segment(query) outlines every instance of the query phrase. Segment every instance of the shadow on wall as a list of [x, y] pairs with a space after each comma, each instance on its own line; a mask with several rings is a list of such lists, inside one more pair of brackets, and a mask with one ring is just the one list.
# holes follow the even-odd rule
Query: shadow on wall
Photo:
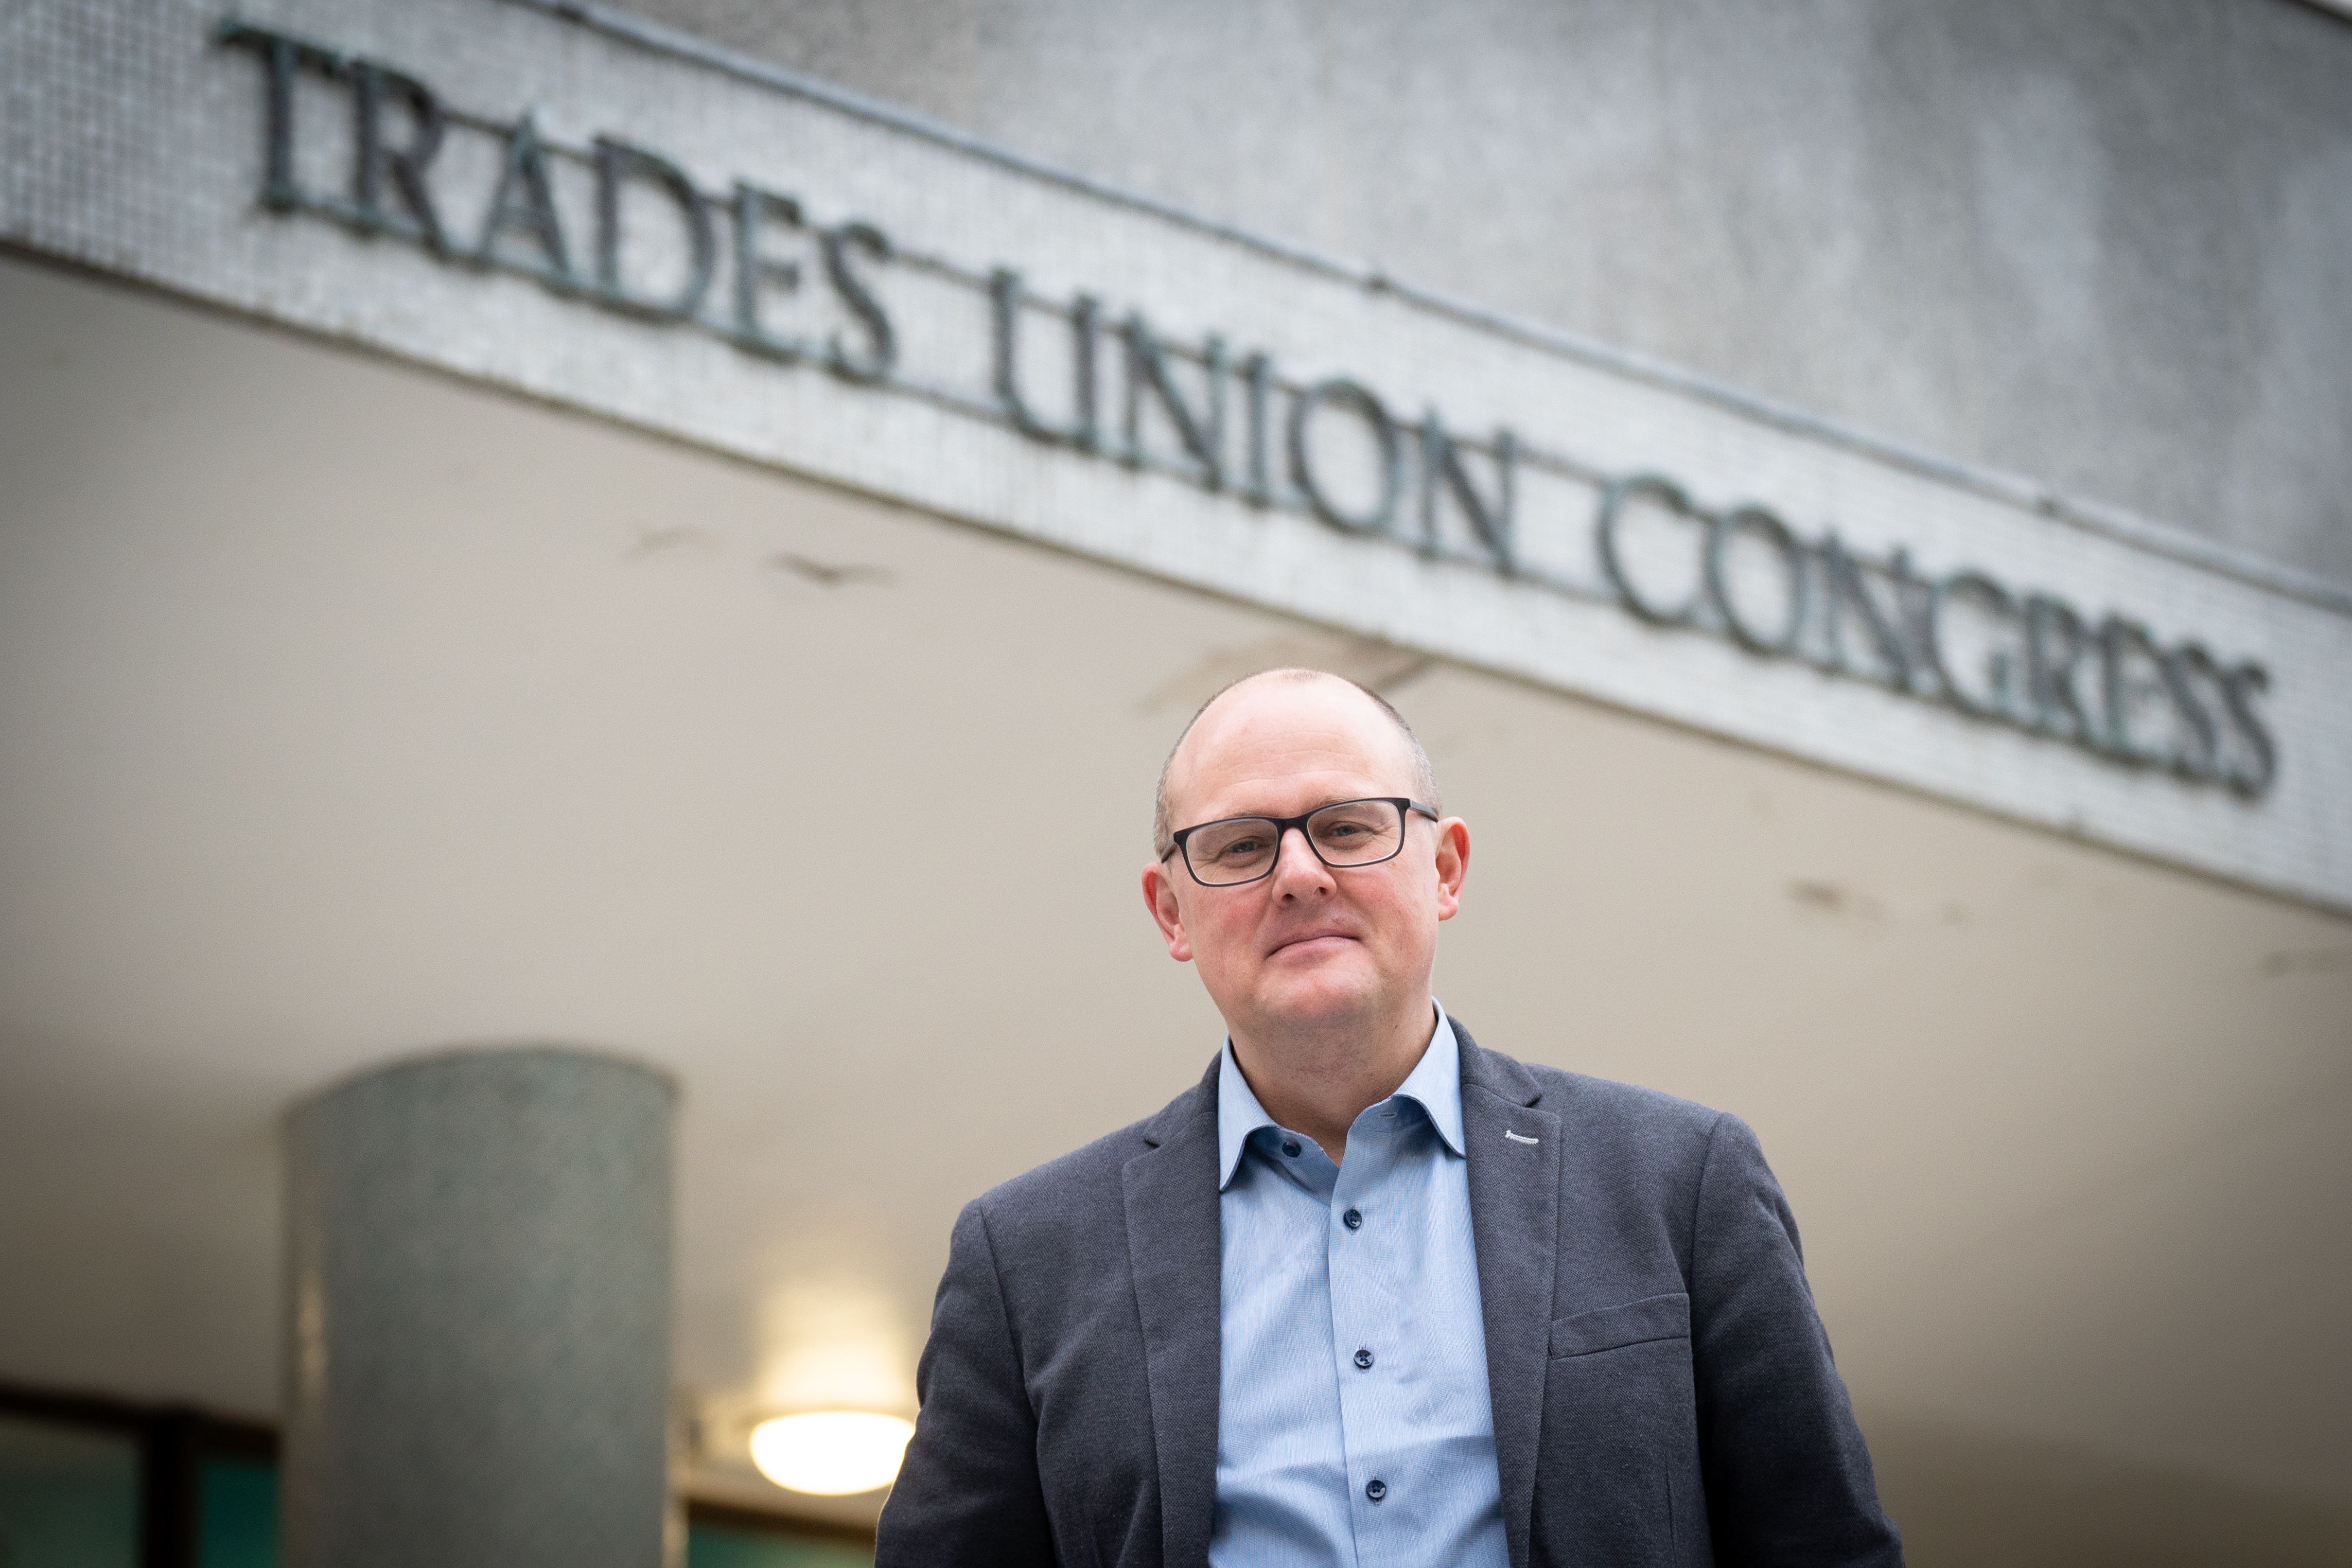
[[1865, 1422], [1884, 1504], [1903, 1532], [1909, 1568], [2188, 1568], [2226, 1563], [2235, 1568], [2352, 1568], [2352, 1511], [2311, 1499], [2255, 1490], [2225, 1479], [2147, 1467], [2066, 1447], [1897, 1418]]

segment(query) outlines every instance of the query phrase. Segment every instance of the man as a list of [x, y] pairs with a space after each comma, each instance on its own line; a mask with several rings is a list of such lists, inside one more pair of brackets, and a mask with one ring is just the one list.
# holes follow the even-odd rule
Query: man
[[1427, 759], [1393, 708], [1338, 676], [1279, 669], [1229, 686], [1198, 713], [1164, 768], [1144, 897], [1174, 959], [1193, 962], [1229, 1033], [1205, 1078], [1156, 1115], [991, 1191], [960, 1216], [919, 1376], [921, 1417], [879, 1529], [879, 1567], [1360, 1565], [1900, 1564], [1901, 1554], [1803, 1278], [1794, 1222], [1750, 1131], [1737, 1119], [1659, 1094], [1521, 1062], [1478, 1046], [1430, 991], [1438, 925], [1458, 909], [1470, 852], [1466, 825], [1441, 814]]

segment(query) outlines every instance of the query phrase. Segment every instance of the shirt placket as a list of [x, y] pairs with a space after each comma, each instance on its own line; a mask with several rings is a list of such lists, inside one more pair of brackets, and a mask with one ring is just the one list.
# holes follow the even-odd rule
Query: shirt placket
[[1386, 1278], [1398, 1260], [1392, 1247], [1386, 1245], [1379, 1193], [1396, 1158], [1395, 1117], [1381, 1115], [1384, 1107], [1368, 1111], [1351, 1138], [1330, 1199], [1327, 1226], [1327, 1252], [1343, 1454], [1359, 1568], [1399, 1561], [1397, 1478], [1385, 1473], [1383, 1447], [1373, 1438], [1387, 1428], [1402, 1354], [1391, 1312], [1385, 1308], [1398, 1281]]

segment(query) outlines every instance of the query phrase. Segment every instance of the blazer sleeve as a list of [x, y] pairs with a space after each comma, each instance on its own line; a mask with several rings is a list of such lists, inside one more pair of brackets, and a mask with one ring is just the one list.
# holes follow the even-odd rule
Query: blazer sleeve
[[920, 1413], [901, 1470], [879, 1519], [876, 1568], [1049, 1568], [1055, 1561], [1036, 1459], [1036, 1421], [1027, 1397], [985, 1218], [977, 1202], [964, 1208], [953, 1229], [949, 1263], [936, 1296], [931, 1332], [917, 1369]]
[[1735, 1116], [1723, 1115], [1711, 1133], [1699, 1179], [1691, 1265], [1693, 1346], [1704, 1482], [1715, 1557], [1726, 1568], [1852, 1565], [1900, 1568], [1900, 1536], [1879, 1505], [1868, 1455], [1807, 1284], [1794, 1218], [1751, 1130]]

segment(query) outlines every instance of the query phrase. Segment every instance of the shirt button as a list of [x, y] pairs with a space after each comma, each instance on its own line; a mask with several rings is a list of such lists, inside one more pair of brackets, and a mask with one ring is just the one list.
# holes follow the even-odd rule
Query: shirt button
[[1351, 1230], [1360, 1229], [1364, 1220], [1358, 1208], [1350, 1207], [1343, 1215], [1343, 1224]]
[[1302, 1153], [1302, 1145], [1295, 1140], [1286, 1140], [1281, 1145], [1281, 1151], [1287, 1157], [1297, 1157]]
[[1366, 1495], [1370, 1501], [1376, 1504], [1381, 1501], [1387, 1494], [1388, 1489], [1383, 1480], [1375, 1478], [1368, 1481], [1365, 1490]]
[[1354, 1364], [1360, 1369], [1369, 1370], [1374, 1364], [1374, 1354], [1367, 1348], [1360, 1348], [1354, 1354]]

